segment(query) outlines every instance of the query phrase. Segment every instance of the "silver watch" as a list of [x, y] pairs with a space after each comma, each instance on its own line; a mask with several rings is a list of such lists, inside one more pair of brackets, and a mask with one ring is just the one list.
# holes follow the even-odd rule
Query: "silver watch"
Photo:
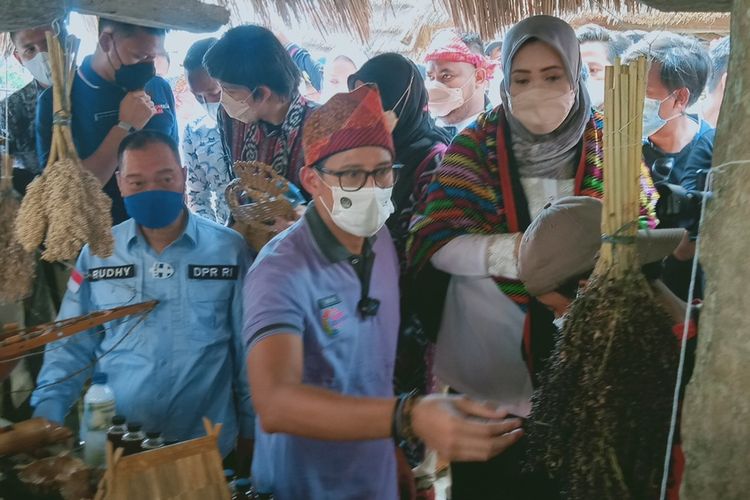
[[131, 124], [124, 121], [120, 121], [117, 125], [117, 127], [121, 128], [127, 132], [130, 133], [135, 131], [135, 129]]

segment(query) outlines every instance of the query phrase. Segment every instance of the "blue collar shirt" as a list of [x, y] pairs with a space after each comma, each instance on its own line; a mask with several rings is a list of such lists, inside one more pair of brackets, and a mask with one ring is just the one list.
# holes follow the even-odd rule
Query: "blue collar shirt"
[[237, 435], [253, 437], [254, 416], [251, 406], [241, 331], [242, 325], [242, 282], [250, 260], [242, 237], [236, 232], [189, 212], [186, 227], [182, 235], [159, 254], [152, 250], [132, 218], [114, 227], [115, 249], [112, 256], [104, 259], [93, 255], [87, 245], [81, 252], [74, 273], [84, 278], [78, 287], [72, 276], [58, 318], [65, 319], [101, 310], [155, 299], [160, 303], [144, 318], [134, 315], [48, 345], [32, 403], [37, 415], [60, 423], [79, 397], [84, 383], [95, 370], [105, 372], [116, 399], [116, 411], [128, 420], [141, 422], [146, 430], [161, 431], [166, 441], [181, 441], [205, 435], [202, 416], [224, 424], [219, 441], [224, 456], [233, 449]]

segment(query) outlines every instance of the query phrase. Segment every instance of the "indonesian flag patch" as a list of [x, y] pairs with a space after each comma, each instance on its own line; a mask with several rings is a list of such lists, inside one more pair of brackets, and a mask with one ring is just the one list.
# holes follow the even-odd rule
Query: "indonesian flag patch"
[[74, 268], [71, 273], [67, 286], [67, 289], [72, 293], [77, 293], [79, 290], [84, 280], [84, 277], [78, 270]]

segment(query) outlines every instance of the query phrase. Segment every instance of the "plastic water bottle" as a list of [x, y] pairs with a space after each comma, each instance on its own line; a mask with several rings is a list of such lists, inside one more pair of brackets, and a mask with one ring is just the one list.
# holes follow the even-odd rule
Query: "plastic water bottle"
[[113, 451], [122, 446], [121, 442], [123, 437], [127, 431], [126, 420], [124, 416], [120, 415], [115, 415], [112, 419], [112, 425], [109, 429], [107, 435], [108, 440], [113, 444]]
[[157, 431], [146, 432], [146, 439], [143, 440], [141, 444], [141, 451], [147, 451], [160, 448], [165, 446], [165, 443], [162, 437], [161, 432]]
[[254, 500], [251, 494], [251, 482], [249, 478], [240, 478], [235, 481], [235, 491], [232, 497], [232, 500]]
[[83, 400], [84, 406], [83, 419], [81, 423], [81, 437], [84, 442], [84, 459], [87, 464], [93, 466], [99, 466], [105, 464], [105, 455], [107, 435], [111, 420], [115, 415], [115, 399], [113, 391], [107, 384], [107, 373], [98, 372], [93, 375], [92, 384], [86, 393]]
[[138, 422], [129, 422], [127, 426], [128, 432], [122, 437], [123, 456], [132, 455], [141, 452], [141, 445], [144, 439], [146, 439], [146, 435], [142, 430], [142, 425]]

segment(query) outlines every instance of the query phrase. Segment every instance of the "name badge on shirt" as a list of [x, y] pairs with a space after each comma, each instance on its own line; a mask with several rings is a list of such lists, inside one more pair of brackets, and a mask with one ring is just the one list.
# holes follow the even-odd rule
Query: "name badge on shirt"
[[342, 301], [339, 296], [334, 294], [330, 296], [322, 298], [317, 301], [320, 312], [320, 319], [323, 330], [328, 337], [335, 337], [341, 332], [341, 328], [347, 317], [345, 313], [338, 306]]
[[170, 110], [170, 108], [169, 104], [157, 104], [154, 106], [155, 112], [155, 114], [162, 114]]
[[128, 265], [94, 268], [90, 269], [87, 277], [90, 282], [105, 280], [118, 279], [133, 278], [135, 275], [135, 269], [133, 264]]
[[239, 266], [233, 265], [188, 265], [188, 279], [209, 280], [235, 280], [238, 278], [239, 270]]

